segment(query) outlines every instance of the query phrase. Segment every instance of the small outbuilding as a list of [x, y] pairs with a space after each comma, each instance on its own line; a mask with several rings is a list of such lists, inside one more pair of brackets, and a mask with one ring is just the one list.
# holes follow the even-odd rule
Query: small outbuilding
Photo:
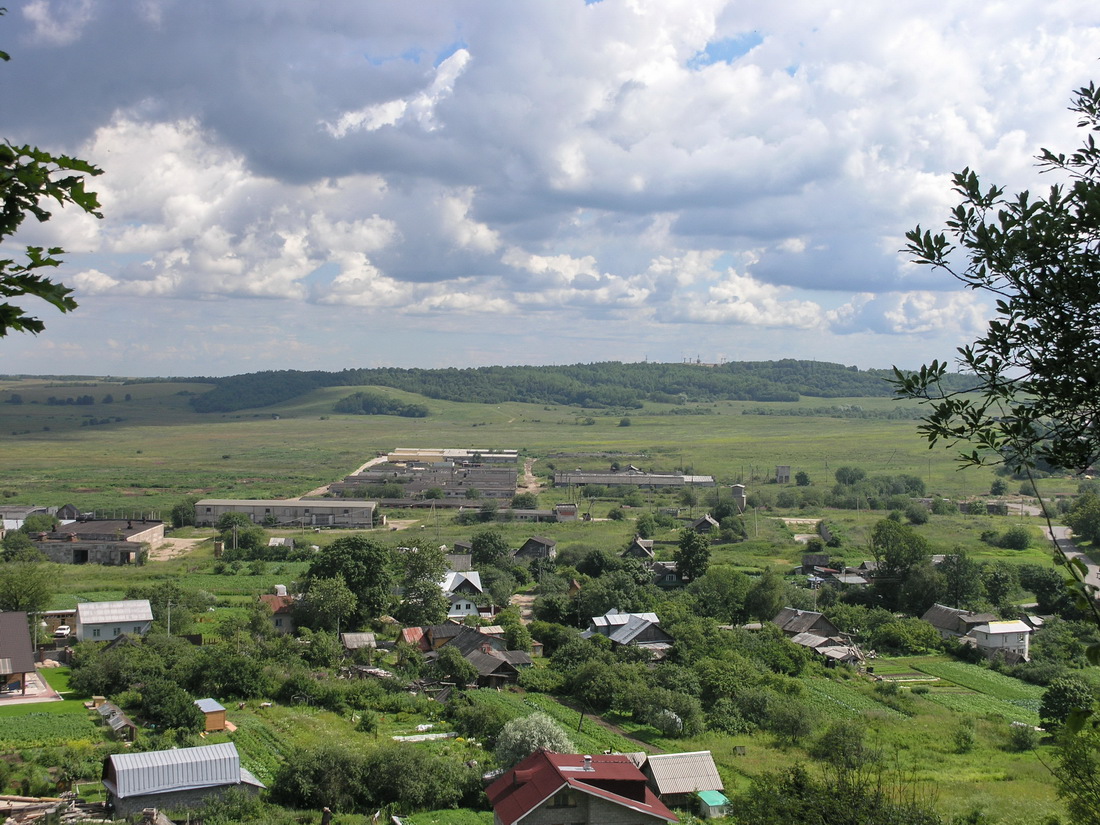
[[226, 708], [212, 698], [205, 698], [194, 701], [194, 703], [205, 716], [204, 729], [205, 732], [212, 732], [221, 731], [226, 729]]
[[30, 635], [27, 612], [19, 611], [0, 612], [0, 692], [26, 694], [28, 678], [36, 672], [33, 646]]
[[697, 795], [699, 802], [699, 813], [702, 818], [707, 819], [725, 817], [729, 815], [730, 800], [720, 791], [713, 790], [711, 791], [700, 791]]

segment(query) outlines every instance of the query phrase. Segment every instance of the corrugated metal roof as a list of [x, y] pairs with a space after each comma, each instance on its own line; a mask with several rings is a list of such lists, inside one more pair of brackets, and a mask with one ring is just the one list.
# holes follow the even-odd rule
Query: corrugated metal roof
[[723, 783], [719, 776], [710, 751], [658, 754], [649, 755], [645, 770], [653, 779], [659, 795], [686, 793], [710, 790], [723, 790]]
[[212, 698], [205, 698], [203, 699], [195, 700], [194, 704], [204, 713], [209, 713], [225, 711], [225, 707]]
[[113, 754], [109, 758], [114, 770], [115, 787], [112, 792], [120, 798], [194, 788], [241, 783], [242, 775], [238, 753], [233, 742], [198, 747], [139, 753]]
[[153, 617], [149, 600], [124, 600], [126, 601], [84, 602], [77, 605], [77, 621], [82, 624], [101, 624], [152, 621]]

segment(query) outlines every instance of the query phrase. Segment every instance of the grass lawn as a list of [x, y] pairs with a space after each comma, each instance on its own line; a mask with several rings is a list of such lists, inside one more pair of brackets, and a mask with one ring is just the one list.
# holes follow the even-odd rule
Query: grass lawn
[[60, 667], [48, 668], [44, 667], [38, 669], [38, 673], [47, 683], [51, 688], [61, 694], [65, 694], [71, 692], [70, 681], [71, 668], [65, 667]]

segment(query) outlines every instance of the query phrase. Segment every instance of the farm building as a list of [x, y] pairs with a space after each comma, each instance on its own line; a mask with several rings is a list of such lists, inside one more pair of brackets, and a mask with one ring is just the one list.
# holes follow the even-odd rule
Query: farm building
[[255, 792], [265, 786], [242, 766], [234, 743], [213, 745], [152, 752], [111, 754], [105, 763], [102, 780], [116, 816], [126, 817], [147, 808], [193, 809], [201, 806], [204, 800], [212, 796], [219, 796], [232, 787]]
[[214, 526], [223, 515], [233, 512], [246, 514], [253, 523], [282, 525], [332, 527], [356, 527], [369, 528], [374, 526], [374, 513], [378, 504], [373, 501], [355, 499], [285, 500], [241, 500], [203, 499], [195, 504], [196, 526]]
[[664, 803], [670, 806], [684, 807], [689, 804], [692, 796], [698, 791], [723, 791], [724, 787], [710, 751], [657, 754], [649, 755], [642, 769], [651, 787]]
[[609, 487], [632, 486], [644, 489], [695, 487], [712, 488], [716, 486], [714, 477], [705, 475], [694, 475], [649, 473], [631, 465], [625, 470], [614, 472], [589, 472], [578, 470], [570, 472], [555, 472], [553, 479], [554, 486], [570, 486], [593, 485]]
[[164, 522], [145, 519], [76, 521], [60, 525], [50, 533], [36, 533], [29, 535], [36, 547], [52, 562], [64, 564], [84, 564], [123, 565], [137, 562], [143, 545], [159, 541], [164, 538]]

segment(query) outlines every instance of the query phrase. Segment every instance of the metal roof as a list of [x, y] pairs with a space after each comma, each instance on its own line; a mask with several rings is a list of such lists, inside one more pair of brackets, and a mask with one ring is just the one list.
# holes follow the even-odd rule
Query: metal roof
[[76, 612], [78, 624], [101, 624], [152, 621], [153, 617], [149, 600], [126, 600], [124, 601], [90, 602], [78, 603]]
[[7, 675], [18, 673], [31, 673], [35, 671], [34, 655], [29, 628], [27, 612], [21, 611], [0, 612], [0, 657], [4, 662], [0, 667], [0, 673]]
[[213, 745], [154, 752], [114, 754], [109, 757], [109, 765], [113, 770], [113, 782], [105, 777], [105, 784], [111, 783], [115, 787], [109, 788], [116, 797], [121, 798], [220, 785], [240, 784], [248, 773], [241, 769], [237, 750], [233, 742]]
[[211, 713], [225, 711], [225, 707], [212, 698], [205, 698], [203, 699], [195, 700], [194, 704], [204, 713]]
[[724, 786], [718, 773], [710, 751], [681, 753], [653, 754], [648, 757], [645, 770], [652, 778], [659, 795], [687, 793], [702, 791], [722, 790]]

